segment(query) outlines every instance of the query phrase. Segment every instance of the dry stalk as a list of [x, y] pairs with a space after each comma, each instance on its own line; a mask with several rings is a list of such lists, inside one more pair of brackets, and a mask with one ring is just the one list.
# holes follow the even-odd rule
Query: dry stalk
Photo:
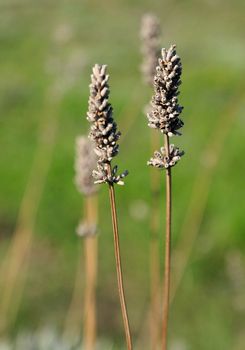
[[112, 222], [114, 238], [114, 249], [116, 262], [117, 278], [119, 294], [120, 301], [121, 305], [123, 321], [125, 330], [127, 349], [132, 349], [132, 343], [131, 339], [130, 328], [127, 309], [124, 289], [123, 276], [121, 263], [120, 244], [119, 242], [118, 223], [116, 206], [114, 186], [113, 184], [109, 184], [109, 193], [111, 210]]
[[[81, 226], [78, 227], [78, 234], [83, 233], [83, 255], [81, 250], [80, 252], [77, 265], [77, 271], [71, 300], [65, 323], [63, 338], [65, 339], [80, 335], [83, 322], [83, 348], [87, 350], [94, 350], [96, 346], [96, 335], [97, 331], [96, 312], [96, 292], [97, 282], [98, 238], [95, 229], [97, 225], [98, 217], [98, 197], [97, 193], [90, 194], [92, 195], [85, 196], [84, 201], [85, 202], [82, 228], [83, 232], [81, 232]], [[83, 280], [85, 281], [84, 299], [82, 298]], [[81, 310], [84, 310], [82, 314]], [[83, 273], [85, 277], [83, 278]]]
[[[89, 350], [94, 350], [96, 345], [96, 296], [97, 274], [97, 253], [98, 239], [97, 235], [86, 236], [84, 243], [85, 267], [85, 283], [86, 287], [85, 291], [84, 308], [84, 349]], [[88, 224], [92, 225], [97, 222], [97, 196], [88, 196], [86, 199], [86, 215]]]
[[[241, 95], [240, 91], [244, 91], [242, 83], [238, 94], [234, 96], [225, 108], [222, 114], [222, 118], [217, 121], [217, 128], [214, 127], [214, 133], [212, 134], [201, 159], [206, 159], [205, 163], [202, 162], [194, 183], [190, 201], [180, 233], [180, 239], [173, 254], [173, 258], [174, 264], [173, 268], [172, 289], [170, 296], [170, 302], [171, 304], [175, 297], [188, 263], [188, 261], [201, 225], [207, 203], [210, 188], [217, 165], [226, 140], [240, 106], [239, 102], [243, 100], [243, 92]], [[137, 343], [140, 345], [136, 347], [140, 349], [143, 342], [143, 335], [147, 326], [147, 323], [151, 316], [151, 310], [148, 310], [145, 319], [146, 320], [142, 326], [141, 335], [138, 339]], [[156, 295], [160, 296], [161, 292], [159, 287]], [[222, 124], [222, 128], [218, 127]]]
[[84, 316], [82, 311], [84, 307], [84, 301], [82, 296], [84, 283], [82, 276], [85, 274], [84, 269], [84, 264], [83, 243], [81, 240], [79, 247], [78, 259], [75, 278], [74, 285], [72, 293], [71, 301], [67, 312], [64, 324], [64, 328], [62, 338], [63, 336], [64, 341], [71, 338], [79, 338], [81, 334], [82, 325]]
[[[151, 315], [150, 321], [151, 349], [154, 350], [158, 348], [159, 339], [160, 313], [159, 314], [160, 301], [158, 297], [158, 289], [160, 285], [160, 267], [159, 244], [160, 212], [159, 208], [160, 186], [160, 174], [151, 169], [150, 173], [151, 195], [152, 202], [151, 204], [150, 227], [150, 254], [149, 258], [150, 264], [150, 293]], [[142, 46], [141, 48], [143, 59], [141, 67], [143, 78], [145, 83], [152, 87], [159, 54], [160, 31], [160, 27], [158, 18], [152, 14], [148, 13], [142, 17], [140, 34]], [[151, 152], [160, 147], [160, 139], [158, 134], [151, 130], [150, 138], [151, 144]], [[146, 114], [150, 106], [145, 107]]]
[[[160, 172], [157, 172], [151, 169], [150, 174], [151, 186], [152, 202], [151, 206], [150, 227], [151, 234], [150, 235], [150, 290], [151, 294], [150, 299], [151, 306], [150, 307], [151, 312], [150, 322], [151, 344], [151, 349], [153, 350], [158, 349], [159, 342], [160, 322], [160, 316], [161, 314], [159, 310], [161, 305], [160, 298], [158, 293], [160, 285], [160, 263], [159, 240], [160, 218], [160, 209], [159, 205], [160, 193]], [[151, 149], [152, 151], [159, 147], [160, 140], [157, 136], [153, 130], [151, 130]]]
[[162, 337], [162, 349], [167, 350], [167, 342], [169, 311], [170, 278], [171, 266], [171, 203], [172, 199], [171, 192], [171, 169], [180, 159], [183, 154], [177, 147], [169, 143], [169, 137], [180, 134], [178, 130], [184, 125], [179, 116], [183, 108], [178, 103], [178, 88], [181, 82], [180, 79], [182, 68], [180, 60], [176, 53], [174, 45], [168, 50], [162, 48], [161, 57], [158, 62], [159, 64], [156, 69], [156, 74], [154, 78], [154, 94], [151, 101], [152, 109], [148, 114], [148, 125], [154, 129], [159, 129], [164, 136], [164, 146], [158, 151], [154, 151], [154, 158], [153, 156], [147, 164], [157, 168], [166, 170], [166, 221], [165, 244], [165, 260], [164, 277], [163, 300], [163, 314]]
[[91, 124], [90, 137], [95, 144], [95, 152], [98, 156], [97, 169], [92, 172], [97, 184], [107, 183], [109, 186], [109, 191], [111, 208], [112, 222], [114, 238], [114, 245], [119, 296], [120, 300], [127, 347], [128, 350], [132, 350], [132, 342], [127, 310], [125, 297], [121, 264], [119, 238], [114, 188], [114, 184], [124, 185], [123, 179], [129, 173], [125, 171], [121, 174], [117, 174], [117, 166], [111, 167], [111, 161], [119, 153], [119, 146], [117, 142], [120, 137], [120, 133], [117, 129], [117, 125], [114, 120], [112, 107], [108, 101], [109, 93], [109, 88], [108, 81], [109, 77], [106, 73], [106, 66], [96, 64], [93, 68], [93, 73], [91, 76], [89, 104], [89, 109], [87, 114], [87, 118]]
[[[165, 252], [165, 262], [164, 279], [163, 302], [163, 327], [162, 331], [163, 343], [163, 349], [167, 349], [167, 334], [168, 330], [169, 308], [169, 304], [170, 284], [171, 262], [171, 203], [172, 199], [171, 186], [171, 169], [170, 167], [166, 169], [166, 229]], [[165, 142], [166, 156], [169, 157], [169, 136], [164, 134]]]
[[[96, 234], [97, 228], [98, 206], [97, 188], [94, 184], [92, 173], [93, 168], [96, 164], [97, 158], [94, 152], [94, 144], [85, 136], [81, 136], [76, 139], [75, 174], [75, 183], [78, 191], [84, 195], [84, 211], [83, 220], [78, 224], [77, 233], [79, 236], [84, 238], [84, 259], [80, 253], [78, 264], [74, 288], [69, 310], [67, 314], [63, 338], [80, 334], [80, 330], [83, 317], [83, 347], [87, 350], [94, 350], [96, 345], [96, 296], [97, 274], [97, 251], [98, 239]], [[84, 307], [83, 316], [81, 312], [83, 307], [82, 292], [82, 267], [85, 266], [85, 284]]]

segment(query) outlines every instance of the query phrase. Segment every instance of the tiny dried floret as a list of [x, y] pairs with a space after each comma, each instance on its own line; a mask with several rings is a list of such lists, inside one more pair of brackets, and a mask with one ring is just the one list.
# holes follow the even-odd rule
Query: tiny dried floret
[[177, 147], [175, 147], [172, 143], [169, 148], [169, 155], [167, 155], [166, 149], [165, 147], [161, 147], [160, 152], [155, 150], [154, 154], [154, 158], [153, 156], [147, 163], [149, 165], [162, 169], [166, 169], [174, 166], [180, 159], [184, 154], [184, 151], [182, 151]]
[[120, 175], [116, 175], [117, 167], [114, 167], [111, 172], [111, 160], [118, 154], [119, 150], [118, 140], [119, 140], [121, 134], [117, 129], [117, 125], [113, 118], [113, 110], [111, 105], [108, 100], [110, 91], [108, 83], [109, 77], [106, 73], [107, 65], [100, 65], [96, 64], [93, 68], [90, 87], [89, 107], [87, 115], [87, 118], [91, 125], [89, 137], [93, 140], [95, 147], [94, 151], [98, 157], [97, 170], [94, 170], [92, 174], [95, 179], [95, 183], [105, 183], [113, 184], [111, 183], [123, 184], [122, 179], [128, 174], [127, 170]]
[[96, 179], [95, 184], [99, 184], [104, 183], [112, 184], [114, 183], [120, 185], [124, 185], [124, 183], [123, 179], [128, 175], [128, 171], [126, 170], [122, 173], [119, 175], [117, 175], [117, 173], [118, 167], [116, 166], [112, 169], [111, 174], [108, 174], [108, 172], [105, 168], [105, 165], [98, 162], [97, 166], [97, 170], [93, 170], [93, 177]]

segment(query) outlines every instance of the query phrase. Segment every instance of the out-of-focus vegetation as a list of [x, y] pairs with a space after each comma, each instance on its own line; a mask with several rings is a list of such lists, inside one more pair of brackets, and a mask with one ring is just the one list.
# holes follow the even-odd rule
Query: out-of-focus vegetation
[[[245, 71], [244, 18], [245, 5], [243, 1], [204, 0], [200, 1], [74, 1], [29, 1], [0, 0], [0, 106], [1, 110], [0, 123], [0, 260], [2, 268], [13, 235], [24, 221], [34, 234], [27, 268], [21, 271], [27, 276], [16, 322], [9, 332], [10, 337], [25, 329], [33, 331], [49, 324], [62, 330], [70, 303], [81, 242], [74, 232], [82, 211], [82, 198], [76, 191], [73, 181], [74, 141], [76, 136], [87, 131], [86, 111], [91, 68], [94, 63], [106, 63], [110, 74], [111, 102], [114, 108], [114, 115], [123, 134], [118, 162], [121, 169], [127, 168], [130, 173], [123, 188], [117, 187], [118, 208], [125, 283], [129, 312], [134, 338], [142, 335], [142, 329], [149, 302], [149, 234], [150, 199], [149, 172], [145, 162], [150, 158], [149, 143], [149, 129], [142, 109], [153, 93], [143, 85], [139, 67], [141, 61], [139, 36], [140, 18], [147, 11], [155, 12], [160, 18], [162, 27], [162, 47], [176, 42], [183, 65], [183, 80], [180, 99], [185, 108], [183, 114], [185, 125], [182, 137], [173, 141], [185, 150], [186, 154], [174, 170], [173, 186], [174, 204], [173, 252], [181, 239], [181, 230], [195, 185], [198, 209], [192, 212], [195, 227], [195, 215], [200, 215], [200, 226], [194, 239], [190, 238], [188, 244], [194, 247], [172, 304], [170, 328], [170, 341], [172, 349], [227, 350], [243, 350], [245, 345], [244, 327], [245, 323], [245, 263], [244, 176], [243, 172], [245, 85], [243, 76]], [[116, 282], [112, 234], [107, 190], [102, 186], [100, 194], [100, 217], [98, 307], [98, 335], [113, 342], [115, 350], [123, 341], [123, 331]], [[163, 179], [161, 209], [164, 214]], [[28, 198], [28, 203], [23, 205], [23, 198]]]

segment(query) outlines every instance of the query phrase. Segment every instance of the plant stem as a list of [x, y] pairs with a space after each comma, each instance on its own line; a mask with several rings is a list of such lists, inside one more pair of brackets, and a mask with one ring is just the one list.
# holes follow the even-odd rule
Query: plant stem
[[96, 341], [96, 295], [95, 295], [97, 275], [97, 237], [89, 237], [85, 239], [85, 247], [84, 245], [85, 253], [85, 258], [86, 280], [85, 305], [85, 313], [84, 336], [84, 344], [86, 350], [94, 350]]
[[123, 277], [121, 264], [120, 249], [119, 238], [118, 227], [116, 207], [115, 198], [115, 193], [113, 184], [109, 184], [109, 191], [111, 210], [112, 220], [114, 239], [114, 247], [116, 263], [117, 276], [118, 288], [122, 314], [126, 340], [128, 350], [132, 350], [132, 342], [131, 338], [130, 327], [128, 318], [127, 309], [125, 298], [124, 288], [123, 283]]
[[[63, 339], [66, 340], [71, 337], [77, 336], [81, 334], [82, 323], [84, 323], [83, 332], [83, 349], [95, 349], [96, 337], [96, 297], [97, 275], [97, 253], [98, 237], [96, 236], [80, 238], [84, 241], [80, 243], [82, 248], [79, 252], [75, 281], [71, 299], [64, 326]], [[88, 225], [96, 225], [98, 220], [98, 197], [96, 193], [85, 197], [84, 201], [83, 218]], [[85, 277], [85, 285], [84, 298], [82, 297], [83, 287], [83, 281]], [[81, 310], [85, 310], [82, 313]]]
[[[152, 203], [151, 202], [150, 231], [150, 274], [151, 306], [150, 330], [151, 336], [151, 350], [155, 350], [158, 348], [160, 329], [159, 305], [160, 303], [159, 294], [158, 292], [160, 284], [160, 270], [159, 247], [159, 234], [160, 212], [159, 208], [160, 176], [160, 172], [154, 170], [156, 169], [151, 168], [150, 175]], [[151, 149], [153, 154], [154, 150], [159, 148], [160, 141], [159, 136], [155, 131], [151, 129]]]
[[[162, 331], [163, 341], [163, 350], [167, 350], [167, 337], [168, 329], [169, 309], [169, 305], [170, 283], [171, 261], [171, 169], [170, 167], [166, 169], [166, 230], [165, 253], [165, 264], [164, 279], [163, 312], [163, 327]], [[166, 155], [169, 156], [169, 137], [166, 135], [164, 135], [164, 140], [166, 152]]]
[[[84, 242], [85, 260], [85, 269], [86, 283], [85, 298], [85, 302], [84, 337], [84, 346], [86, 350], [94, 350], [96, 341], [96, 294], [97, 272], [97, 236], [91, 236], [85, 238]], [[97, 218], [97, 196], [88, 196], [86, 199], [86, 217], [88, 225], [96, 224]]]
[[81, 311], [84, 307], [83, 298], [81, 297], [83, 288], [83, 281], [80, 277], [83, 275], [84, 261], [84, 257], [82, 253], [83, 243], [79, 242], [80, 243], [76, 273], [72, 295], [71, 300], [64, 324], [64, 328], [62, 336], [65, 341], [72, 336], [76, 335], [76, 336], [80, 335], [81, 331], [81, 326], [83, 318], [83, 315]]

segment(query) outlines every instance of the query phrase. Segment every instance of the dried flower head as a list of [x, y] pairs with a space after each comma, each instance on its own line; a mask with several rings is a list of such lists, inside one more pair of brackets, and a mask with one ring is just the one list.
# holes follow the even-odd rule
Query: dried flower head
[[[155, 93], [152, 98], [151, 103], [152, 108], [150, 112], [147, 113], [148, 121], [148, 125], [152, 128], [159, 129], [161, 133], [165, 134], [167, 139], [174, 135], [180, 135], [179, 130], [184, 124], [182, 120], [179, 117], [183, 109], [183, 107], [178, 104], [179, 86], [182, 83], [180, 79], [182, 71], [182, 67], [180, 59], [176, 52], [175, 45], [173, 45], [167, 50], [162, 48], [161, 55], [162, 57], [158, 60], [159, 64], [156, 68], [156, 74], [154, 78], [154, 91]], [[169, 146], [169, 142], [167, 141], [160, 151], [154, 151], [154, 157], [146, 164], [162, 169], [167, 169], [175, 165], [180, 159], [184, 152], [179, 150], [179, 148], [175, 147], [173, 144]]]
[[172, 144], [171, 144], [169, 148], [169, 154], [168, 156], [165, 147], [161, 147], [160, 152], [159, 151], [155, 151], [154, 153], [154, 157], [150, 159], [151, 160], [146, 163], [148, 164], [161, 169], [164, 168], [166, 169], [173, 166], [179, 161], [181, 157], [184, 153], [183, 151], [180, 151], [180, 149]]
[[109, 75], [106, 74], [107, 65], [100, 65], [96, 64], [93, 68], [93, 72], [91, 78], [89, 104], [89, 109], [87, 114], [87, 118], [91, 125], [89, 137], [93, 140], [96, 146], [94, 150], [98, 157], [97, 170], [93, 170], [93, 175], [96, 180], [96, 183], [123, 184], [122, 178], [123, 178], [128, 174], [127, 170], [120, 175], [117, 175], [117, 167], [114, 167], [111, 171], [111, 160], [118, 154], [119, 146], [117, 142], [119, 139], [121, 134], [117, 130], [117, 125], [113, 118], [113, 110], [111, 105], [108, 100], [110, 91], [108, 83]]
[[167, 50], [162, 48], [161, 55], [162, 56], [158, 61], [158, 65], [156, 68], [156, 74], [154, 78], [154, 89], [155, 93], [151, 102], [152, 108], [151, 112], [147, 114], [149, 127], [160, 129], [161, 132], [166, 134], [170, 137], [174, 135], [180, 135], [179, 130], [183, 125], [183, 121], [179, 117], [183, 109], [183, 107], [178, 104], [179, 85], [182, 83], [180, 79], [182, 71], [182, 65], [179, 56], [176, 54], [175, 45], [173, 45]]
[[160, 27], [158, 18], [154, 14], [147, 13], [142, 17], [141, 28], [140, 34], [142, 42], [142, 46], [143, 62], [141, 66], [141, 70], [143, 74], [144, 80], [146, 83], [151, 85], [153, 82], [156, 66], [158, 61], [159, 51], [159, 47]]
[[92, 173], [93, 169], [96, 164], [97, 158], [94, 152], [94, 146], [92, 142], [85, 136], [81, 136], [76, 139], [76, 146], [75, 169], [75, 183], [78, 191], [86, 195], [90, 195], [96, 192], [98, 188], [94, 184]]
[[128, 175], [128, 171], [126, 170], [122, 173], [118, 175], [117, 176], [117, 172], [118, 168], [117, 165], [112, 168], [111, 174], [108, 174], [108, 173], [103, 166], [103, 164], [98, 162], [97, 168], [98, 169], [93, 171], [93, 176], [96, 180], [95, 183], [99, 184], [107, 182], [110, 183], [115, 183], [119, 185], [124, 185], [124, 183], [123, 179]]

